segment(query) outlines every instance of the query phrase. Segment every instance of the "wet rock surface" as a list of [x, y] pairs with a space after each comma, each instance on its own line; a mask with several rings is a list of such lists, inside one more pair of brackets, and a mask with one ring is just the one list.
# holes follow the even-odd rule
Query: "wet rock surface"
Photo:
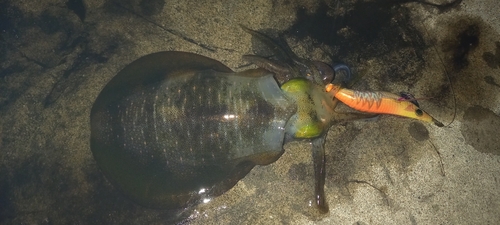
[[472, 106], [465, 111], [464, 118], [464, 123], [462, 127], [462, 134], [465, 138], [467, 144], [473, 146], [475, 150], [485, 153], [490, 153], [496, 155], [500, 155], [500, 143], [498, 140], [498, 136], [493, 135], [498, 132], [498, 128], [500, 127], [500, 116], [496, 114], [490, 110], [479, 106]]

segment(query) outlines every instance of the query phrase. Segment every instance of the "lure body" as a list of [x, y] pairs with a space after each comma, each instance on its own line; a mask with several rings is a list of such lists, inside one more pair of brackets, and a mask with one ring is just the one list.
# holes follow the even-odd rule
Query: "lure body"
[[325, 90], [333, 96], [345, 104], [354, 109], [364, 112], [380, 114], [389, 114], [421, 120], [427, 122], [432, 122], [438, 126], [442, 127], [442, 124], [427, 113], [420, 109], [416, 102], [388, 92], [374, 91], [376, 92], [358, 91], [340, 87], [339, 85], [327, 84]]

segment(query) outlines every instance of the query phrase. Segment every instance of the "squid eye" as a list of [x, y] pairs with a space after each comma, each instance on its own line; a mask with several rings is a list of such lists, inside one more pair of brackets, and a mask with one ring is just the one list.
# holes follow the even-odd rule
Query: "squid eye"
[[421, 109], [417, 109], [415, 112], [418, 117], [419, 115], [419, 117], [423, 115], [423, 111]]
[[322, 62], [316, 61], [311, 62], [313, 63], [320, 74], [319, 74], [321, 79], [325, 85], [329, 83], [331, 83], [335, 76], [334, 69], [327, 64]]

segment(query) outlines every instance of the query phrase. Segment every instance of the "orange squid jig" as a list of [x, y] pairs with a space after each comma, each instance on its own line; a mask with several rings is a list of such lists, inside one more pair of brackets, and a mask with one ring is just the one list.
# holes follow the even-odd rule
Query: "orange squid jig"
[[417, 102], [407, 98], [404, 96], [399, 96], [393, 93], [377, 91], [373, 92], [363, 91], [358, 91], [345, 88], [341, 88], [341, 86], [332, 84], [330, 83], [325, 86], [325, 91], [329, 93], [334, 97], [348, 106], [359, 111], [370, 113], [383, 114], [388, 114], [411, 118], [433, 123], [439, 127], [445, 126], [421, 109], [419, 107]]

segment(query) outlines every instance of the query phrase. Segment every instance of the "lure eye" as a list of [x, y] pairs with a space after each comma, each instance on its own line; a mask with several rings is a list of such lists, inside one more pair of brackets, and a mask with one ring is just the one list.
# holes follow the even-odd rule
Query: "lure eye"
[[325, 85], [329, 83], [331, 83], [335, 76], [335, 73], [333, 68], [327, 64], [322, 62], [316, 61], [311, 62], [313, 63], [319, 73], [321, 79]]
[[423, 111], [421, 109], [417, 109], [415, 112], [418, 117], [419, 115], [419, 117], [423, 115]]

